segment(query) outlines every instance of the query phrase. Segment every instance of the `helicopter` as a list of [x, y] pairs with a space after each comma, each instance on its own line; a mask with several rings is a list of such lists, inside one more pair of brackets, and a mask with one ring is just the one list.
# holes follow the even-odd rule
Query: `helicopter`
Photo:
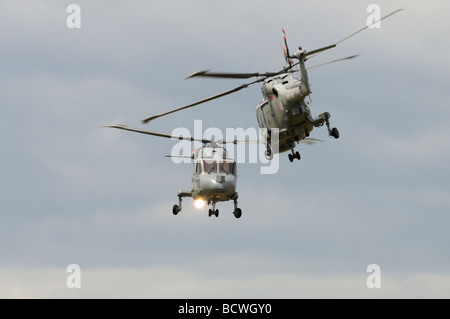
[[[155, 119], [237, 92], [254, 84], [263, 82], [261, 89], [263, 98], [256, 108], [256, 116], [258, 124], [264, 134], [263, 138], [266, 145], [265, 157], [269, 160], [273, 159], [273, 154], [291, 151], [288, 157], [291, 163], [295, 159], [301, 160], [300, 152], [294, 150], [299, 142], [307, 138], [315, 127], [327, 126], [329, 136], [338, 139], [340, 134], [338, 129], [330, 126], [330, 112], [324, 112], [313, 118], [309, 105], [311, 101], [310, 94], [312, 93], [307, 70], [308, 69], [340, 61], [349, 60], [359, 56], [355, 55], [312, 66], [308, 68], [304, 65], [306, 61], [324, 51], [334, 48], [340, 43], [350, 38], [403, 9], [398, 9], [357, 31], [333, 44], [307, 52], [301, 46], [294, 54], [290, 54], [284, 29], [282, 29], [284, 40], [283, 54], [288, 65], [280, 71], [261, 73], [233, 73], [213, 72], [206, 70], [193, 73], [187, 79], [199, 77], [239, 79], [258, 78], [252, 82], [243, 84], [235, 88], [173, 110], [146, 118], [142, 122], [147, 123]], [[295, 71], [300, 73], [300, 78], [294, 76]], [[299, 70], [294, 70], [295, 66], [299, 66]], [[293, 63], [294, 59], [299, 61]]]
[[180, 157], [192, 159], [193, 167], [190, 190], [178, 190], [178, 204], [173, 205], [172, 212], [176, 216], [182, 209], [182, 197], [190, 197], [202, 206], [205, 202], [212, 206], [208, 211], [209, 217], [214, 216], [219, 217], [219, 210], [215, 207], [217, 202], [233, 200], [234, 204], [234, 209], [233, 213], [236, 218], [242, 217], [242, 211], [238, 206], [238, 201], [239, 196], [236, 191], [237, 179], [237, 165], [233, 158], [228, 158], [228, 153], [223, 145], [230, 143], [236, 144], [240, 141], [216, 141], [205, 139], [198, 139], [191, 137], [176, 136], [134, 128], [124, 125], [107, 125], [104, 127], [113, 128], [155, 136], [168, 138], [178, 140], [184, 140], [201, 142], [203, 146], [193, 150], [192, 156], [182, 156], [166, 155], [166, 157]]

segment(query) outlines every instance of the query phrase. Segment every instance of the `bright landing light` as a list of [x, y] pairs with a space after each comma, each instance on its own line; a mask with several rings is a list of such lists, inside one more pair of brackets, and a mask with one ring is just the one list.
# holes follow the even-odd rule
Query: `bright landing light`
[[195, 200], [194, 203], [195, 207], [199, 209], [203, 208], [205, 206], [206, 202], [202, 200]]

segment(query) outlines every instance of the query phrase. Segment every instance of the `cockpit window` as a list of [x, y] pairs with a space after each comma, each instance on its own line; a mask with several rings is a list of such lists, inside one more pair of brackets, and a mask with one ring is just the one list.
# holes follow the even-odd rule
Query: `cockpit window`
[[203, 160], [202, 163], [202, 173], [208, 173], [206, 174], [215, 173], [217, 172], [217, 162], [213, 161], [209, 161]]
[[234, 162], [222, 162], [224, 163], [219, 163], [219, 172], [222, 173], [230, 174], [235, 175], [236, 173], [236, 167]]
[[215, 173], [222, 173], [227, 174], [236, 175], [236, 166], [235, 162], [218, 162], [210, 160], [202, 160], [201, 163], [201, 168], [200, 173], [204, 173], [208, 174]]

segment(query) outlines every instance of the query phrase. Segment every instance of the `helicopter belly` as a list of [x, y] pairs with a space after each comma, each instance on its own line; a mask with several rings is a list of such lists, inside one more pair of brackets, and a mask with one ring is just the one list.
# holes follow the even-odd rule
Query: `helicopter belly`
[[278, 134], [272, 142], [272, 147], [274, 150], [278, 150], [278, 153], [282, 153], [290, 150], [295, 147], [298, 142], [308, 136], [313, 129], [313, 125], [308, 122], [304, 122], [300, 124], [290, 127], [287, 129], [280, 130]]
[[280, 131], [278, 138], [278, 152], [281, 153], [289, 150], [292, 149], [294, 144], [292, 138], [288, 133], [288, 130], [282, 130], [284, 131]]
[[303, 106], [299, 106], [297, 105], [291, 108], [291, 114], [288, 125], [292, 127], [293, 126], [300, 125], [306, 122], [307, 122], [308, 113], [304, 110]]

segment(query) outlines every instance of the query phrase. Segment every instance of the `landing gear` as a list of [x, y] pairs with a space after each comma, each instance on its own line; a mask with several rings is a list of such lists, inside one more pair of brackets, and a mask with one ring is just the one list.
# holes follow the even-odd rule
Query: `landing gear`
[[213, 216], [213, 215], [217, 217], [219, 216], [219, 210], [217, 209], [215, 210], [209, 209], [208, 214], [209, 217]]
[[294, 149], [291, 149], [292, 154], [288, 154], [289, 161], [292, 162], [293, 162], [293, 161], [295, 158], [299, 160], [301, 159], [300, 153], [298, 151], [294, 153]]
[[213, 202], [212, 205], [212, 209], [209, 209], [208, 212], [208, 216], [210, 217], [214, 215], [214, 216], [218, 217], [219, 215], [219, 210], [217, 209], [215, 209], [216, 202]]
[[190, 191], [184, 191], [180, 189], [178, 192], [177, 197], [178, 195], [178, 205], [174, 205], [172, 209], [172, 213], [175, 215], [177, 215], [181, 210], [182, 212], [182, 197], [192, 197], [192, 192]]
[[175, 204], [172, 209], [173, 214], [176, 215], [182, 210], [182, 198], [179, 194], [178, 199], [179, 197], [179, 201], [178, 205]]
[[333, 138], [338, 139], [340, 135], [339, 136], [339, 132], [337, 128], [333, 128], [330, 133], [330, 136], [335, 137]]
[[272, 151], [270, 147], [270, 145], [268, 145], [266, 150], [265, 155], [266, 159], [270, 161], [271, 160], [273, 159], [273, 155]]
[[266, 147], [265, 156], [268, 161], [269, 159], [269, 161], [273, 159], [273, 153], [271, 147], [271, 130], [268, 130], [267, 133]]
[[[237, 198], [238, 200], [238, 195], [236, 192], [231, 198], [234, 202], [234, 209], [233, 213], [235, 217], [236, 218], [240, 218], [242, 215], [242, 211], [239, 207], [238, 209], [238, 205]], [[216, 203], [217, 202], [209, 200], [211, 201], [208, 201], [208, 205], [212, 204], [212, 206], [208, 211], [208, 216], [210, 217], [212, 216], [219, 217], [219, 211], [216, 207]], [[182, 210], [182, 195], [185, 193], [181, 192], [180, 193], [178, 206], [177, 204], [173, 205], [172, 212], [175, 216], [176, 215]]]
[[326, 112], [323, 113], [318, 116], [318, 117], [311, 121], [311, 122], [314, 126], [319, 127], [326, 123], [328, 130], [329, 136], [338, 139], [340, 135], [338, 129], [336, 128], [332, 128], [331, 130], [330, 125], [329, 118], [331, 117], [330, 113]]
[[237, 198], [235, 198], [234, 201], [234, 210], [233, 215], [234, 213], [235, 218], [240, 218], [242, 215], [242, 210], [236, 206], [238, 205], [237, 201]]
[[327, 112], [325, 113], [329, 116], [324, 117], [326, 118], [326, 123], [328, 130], [329, 136], [334, 138], [337, 139], [339, 138], [339, 133], [338, 129], [334, 127], [334, 128], [331, 129], [329, 119], [332, 116]]

